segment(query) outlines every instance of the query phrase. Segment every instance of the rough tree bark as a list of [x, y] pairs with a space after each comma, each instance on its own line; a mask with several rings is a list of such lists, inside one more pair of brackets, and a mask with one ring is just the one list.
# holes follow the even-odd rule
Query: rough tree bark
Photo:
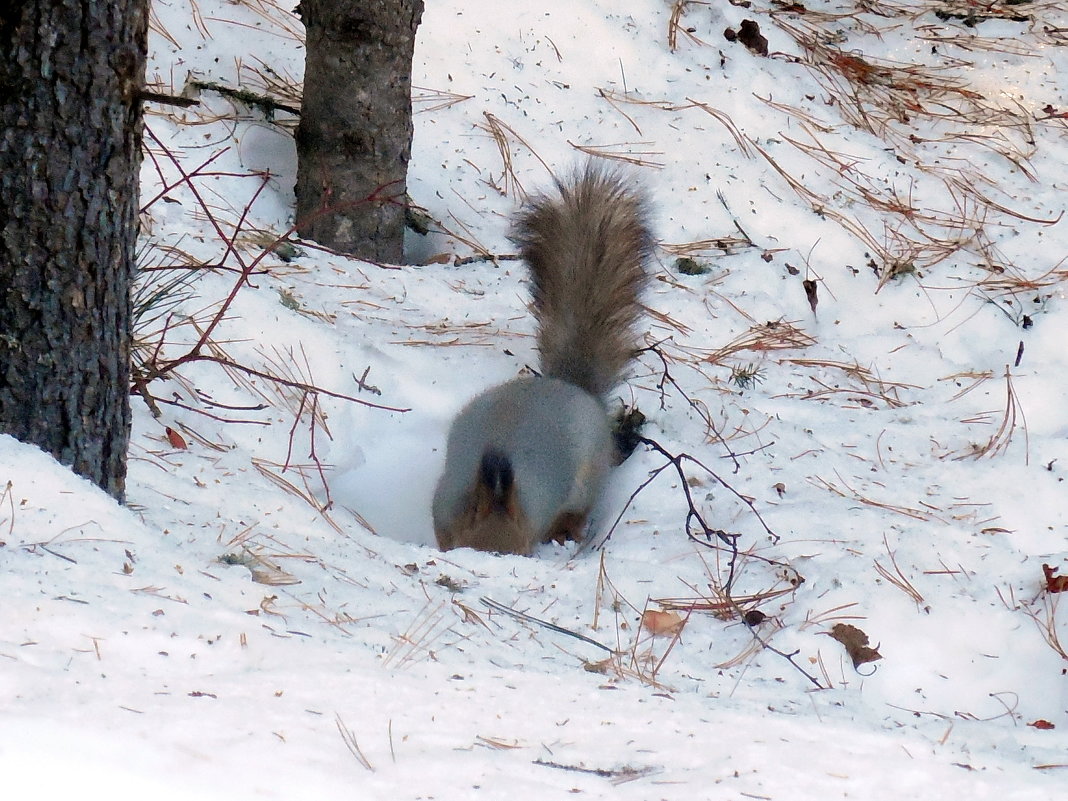
[[411, 105], [411, 68], [415, 37], [423, 8], [423, 0], [302, 0], [297, 10], [306, 28], [306, 65], [301, 119], [297, 133], [298, 169], [296, 187], [296, 217], [301, 235], [343, 252], [376, 261], [395, 263], [402, 262], [407, 170], [412, 136]]
[[145, 60], [148, 0], [7, 0], [0, 9], [0, 430], [44, 449], [121, 500], [124, 490], [130, 419], [128, 391], [130, 336], [130, 291], [136, 241], [142, 83]]

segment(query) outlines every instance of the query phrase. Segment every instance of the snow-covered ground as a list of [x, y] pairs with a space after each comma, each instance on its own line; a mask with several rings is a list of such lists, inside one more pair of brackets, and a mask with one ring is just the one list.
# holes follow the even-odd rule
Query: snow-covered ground
[[[1059, 798], [1068, 768], [1068, 623], [1042, 565], [1068, 573], [1065, 304], [1068, 34], [1058, 2], [991, 7], [966, 26], [953, 3], [840, 4], [612, 2], [522, 4], [441, 0], [425, 10], [414, 67], [416, 126], [409, 193], [438, 222], [436, 234], [410, 237], [411, 266], [393, 269], [347, 260], [303, 244], [295, 261], [269, 252], [211, 334], [218, 351], [239, 364], [404, 412], [284, 388], [255, 375], [198, 361], [148, 385], [162, 416], [137, 396], [126, 509], [32, 448], [0, 436], [0, 784], [4, 798], [473, 798], [770, 799]], [[683, 459], [627, 501], [666, 457], [642, 448], [614, 473], [594, 527], [595, 548], [543, 546], [533, 559], [434, 549], [428, 506], [450, 417], [469, 396], [536, 363], [522, 268], [514, 261], [453, 263], [481, 253], [510, 254], [509, 219], [523, 196], [585, 157], [576, 147], [624, 157], [653, 200], [660, 247], [644, 353], [617, 397], [647, 414], [647, 435]], [[146, 208], [146, 265], [216, 263], [235, 239], [223, 269], [198, 277], [173, 315], [141, 326], [142, 358], [173, 359], [188, 351], [254, 258], [290, 225], [295, 159], [289, 114], [266, 115], [206, 89], [195, 109], [152, 108], [144, 181]], [[159, 92], [182, 93], [188, 77], [276, 96], [303, 72], [298, 22], [270, 0], [157, 0], [148, 73]], [[730, 552], [688, 539], [686, 487], [710, 527], [738, 535], [733, 601], [768, 616], [751, 629], [723, 602]], [[838, 623], [860, 628], [883, 658], [856, 667], [832, 631]], [[767, 58], [723, 34], [753, 19], [769, 42]], [[642, 627], [643, 610], [681, 609], [677, 637]], [[488, 600], [585, 636], [600, 646], [503, 613]], [[190, 173], [215, 156], [188, 188], [167, 152]], [[691, 256], [707, 273], [681, 274], [677, 256]]]

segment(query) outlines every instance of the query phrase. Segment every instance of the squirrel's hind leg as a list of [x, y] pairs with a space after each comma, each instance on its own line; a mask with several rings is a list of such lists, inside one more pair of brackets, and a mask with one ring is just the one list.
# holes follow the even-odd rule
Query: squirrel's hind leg
[[569, 541], [581, 542], [584, 538], [586, 521], [589, 513], [589, 509], [577, 511], [566, 511], [559, 514], [555, 519], [543, 539], [544, 542], [554, 541], [562, 545]]

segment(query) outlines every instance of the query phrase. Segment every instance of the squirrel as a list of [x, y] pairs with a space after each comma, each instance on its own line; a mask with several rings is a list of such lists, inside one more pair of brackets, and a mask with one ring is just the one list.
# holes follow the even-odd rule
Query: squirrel
[[529, 268], [542, 376], [519, 377], [478, 395], [459, 412], [448, 435], [445, 468], [435, 490], [432, 512], [437, 543], [443, 551], [458, 547], [525, 555], [545, 541], [582, 540], [583, 528], [610, 467], [619, 462], [605, 402], [639, 346], [636, 328], [642, 309], [639, 298], [648, 278], [646, 267], [654, 248], [644, 196], [622, 173], [588, 164], [566, 180], [556, 180], [556, 192], [534, 198], [519, 215], [512, 238]]

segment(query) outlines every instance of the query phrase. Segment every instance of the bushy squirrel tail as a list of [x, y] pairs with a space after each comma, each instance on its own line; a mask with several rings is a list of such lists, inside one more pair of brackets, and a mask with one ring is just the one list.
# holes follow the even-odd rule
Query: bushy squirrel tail
[[642, 193], [620, 172], [588, 164], [570, 179], [558, 180], [556, 193], [535, 198], [518, 218], [513, 237], [532, 275], [533, 310], [539, 324], [538, 343], [543, 374], [574, 384], [601, 399], [619, 382], [639, 343], [635, 328], [641, 312], [639, 297], [648, 277], [646, 267], [654, 245], [647, 219], [648, 213]]

